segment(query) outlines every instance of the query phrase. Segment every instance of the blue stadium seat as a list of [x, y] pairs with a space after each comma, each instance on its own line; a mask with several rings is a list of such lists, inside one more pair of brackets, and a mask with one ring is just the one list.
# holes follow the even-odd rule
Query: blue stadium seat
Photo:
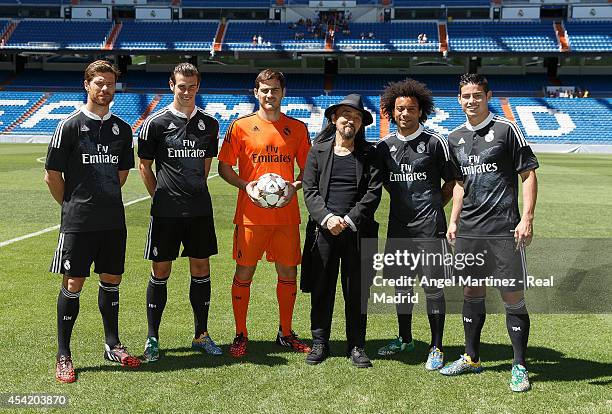
[[5, 47], [10, 48], [63, 49], [101, 49], [107, 36], [110, 34], [112, 27], [112, 22], [108, 21], [88, 21], [66, 20], [27, 19], [20, 21]]
[[480, 22], [452, 22], [447, 25], [449, 47], [451, 51], [462, 52], [501, 52], [505, 51], [516, 52], [559, 52], [559, 47], [552, 22]]
[[[529, 142], [546, 143], [612, 144], [612, 119], [609, 114], [612, 107], [612, 99], [522, 98], [509, 98], [509, 103], [515, 119]], [[85, 97], [84, 93], [52, 93], [41, 107], [12, 130], [13, 134], [52, 135], [58, 122], [83, 103]], [[197, 104], [220, 121], [220, 135], [223, 136], [230, 123], [238, 117], [252, 112], [258, 107], [253, 94], [200, 94], [197, 98]], [[283, 112], [307, 123], [312, 138], [324, 125], [323, 113], [326, 108], [342, 100], [343, 94], [329, 96], [290, 95], [283, 102]], [[0, 126], [3, 131], [43, 97], [43, 93], [0, 91]], [[436, 111], [424, 125], [445, 136], [466, 120], [455, 97], [435, 97]], [[118, 93], [111, 109], [133, 126], [154, 98], [153, 94]], [[367, 140], [375, 141], [380, 138], [380, 97], [376, 95], [364, 95], [365, 107], [374, 114], [374, 123], [366, 129]], [[171, 103], [173, 98], [172, 94], [163, 94], [156, 108], [158, 110]], [[500, 115], [504, 113], [499, 99], [495, 98], [490, 103], [491, 111]], [[599, 128], [595, 133], [592, 127], [594, 119], [598, 121]]]
[[573, 21], [564, 23], [568, 35], [570, 47], [572, 51], [581, 52], [607, 52], [612, 51], [612, 21]]
[[118, 49], [161, 50], [165, 49], [176, 50], [210, 50], [214, 41], [218, 25], [218, 21], [184, 22], [131, 22], [124, 22], [123, 26], [115, 43], [114, 47]]
[[[285, 51], [308, 50], [324, 50], [325, 39], [317, 39], [310, 36], [304, 27], [299, 27], [295, 29], [290, 28], [288, 24], [273, 22], [229, 21], [227, 26], [223, 44], [223, 50], [240, 51]], [[258, 36], [261, 35], [263, 40], [262, 44], [253, 44], [253, 36]], [[295, 40], [295, 36], [296, 32], [301, 32], [305, 34], [304, 40]]]

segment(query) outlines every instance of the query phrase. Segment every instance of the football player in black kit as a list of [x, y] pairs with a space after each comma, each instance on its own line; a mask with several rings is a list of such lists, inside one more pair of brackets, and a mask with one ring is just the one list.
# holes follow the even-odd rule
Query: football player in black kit
[[[387, 250], [408, 248], [413, 253], [436, 253], [440, 257], [449, 251], [445, 238], [446, 222], [443, 206], [450, 200], [455, 181], [459, 174], [451, 159], [446, 139], [432, 131], [423, 128], [423, 124], [434, 110], [434, 104], [431, 92], [425, 85], [412, 79], [389, 84], [383, 93], [381, 100], [381, 112], [397, 125], [397, 131], [389, 134], [376, 145], [381, 161], [384, 179], [384, 186], [390, 195], [390, 208], [387, 238]], [[431, 333], [431, 340], [428, 358], [425, 366], [427, 370], [437, 370], [443, 366], [442, 340], [446, 310], [444, 292], [436, 283], [423, 283]], [[405, 301], [397, 305], [399, 336], [380, 349], [378, 355], [390, 355], [403, 351], [409, 352], [415, 349], [411, 331], [413, 303], [408, 301], [414, 294], [413, 286], [404, 286], [395, 290]], [[415, 276], [432, 281], [445, 278], [448, 271], [441, 261], [436, 265], [432, 264], [421, 264], [407, 274], [415, 281]], [[407, 267], [385, 269], [385, 277], [400, 278], [398, 271], [405, 272]]]
[[[195, 102], [201, 79], [201, 75], [193, 64], [181, 63], [174, 68], [169, 83], [175, 98], [171, 104], [149, 116], [143, 124], [139, 137], [138, 155], [140, 159], [139, 168], [142, 179], [152, 199], [150, 224], [145, 247], [145, 258], [152, 261], [152, 270], [147, 289], [147, 309], [148, 331], [144, 354], [145, 361], [152, 362], [159, 359], [159, 328], [167, 297], [167, 282], [171, 272], [172, 263], [178, 256], [181, 243], [183, 247], [182, 256], [188, 257], [191, 277], [189, 296], [194, 316], [194, 335], [191, 348], [213, 355], [220, 355], [222, 351], [209, 336], [207, 325], [211, 292], [209, 257], [217, 253], [217, 247], [211, 199], [207, 185], [207, 179], [213, 157], [217, 156], [219, 124], [217, 120], [197, 106]], [[156, 168], [156, 173], [151, 169], [154, 161]]]
[[[458, 276], [488, 282], [500, 290], [506, 313], [506, 325], [511, 340], [514, 356], [511, 373], [510, 388], [516, 392], [527, 391], [530, 387], [528, 373], [525, 367], [525, 354], [529, 334], [530, 322], [524, 299], [526, 268], [524, 247], [530, 243], [533, 236], [532, 226], [537, 195], [537, 179], [535, 170], [540, 165], [517, 125], [506, 118], [490, 113], [488, 103], [492, 96], [485, 76], [474, 74], [466, 74], [460, 79], [458, 100], [467, 118], [466, 122], [450, 133], [448, 138], [452, 157], [461, 169], [462, 177], [458, 180], [453, 193], [453, 207], [447, 233], [448, 241], [455, 242], [457, 254], [486, 254], [484, 262], [465, 267]], [[480, 336], [486, 318], [485, 299], [487, 283], [475, 284], [464, 283], [463, 319], [465, 338], [465, 353], [456, 361], [439, 370], [443, 375], [455, 375], [467, 372], [478, 372], [482, 370], [479, 354]], [[522, 182], [523, 214], [518, 211], [518, 175]]]
[[50, 268], [51, 272], [63, 274], [63, 281], [57, 302], [58, 347], [56, 367], [56, 379], [63, 383], [75, 382], [76, 378], [71, 357], [70, 342], [72, 331], [79, 312], [79, 296], [85, 281], [89, 275], [91, 264], [95, 263], [94, 272], [99, 274], [98, 306], [102, 316], [105, 334], [104, 358], [124, 366], [139, 367], [140, 361], [129, 353], [119, 340], [118, 329], [119, 299], [119, 286], [124, 269], [126, 238], [127, 234], [121, 191], [121, 186], [126, 182], [129, 171], [134, 165], [132, 130], [129, 124], [110, 112], [109, 108], [114, 96], [119, 71], [107, 61], [97, 60], [86, 68], [84, 76], [84, 87], [87, 93], [87, 103], [59, 123], [49, 145], [45, 169], [45, 180], [53, 197], [61, 206], [61, 224], [58, 245]]

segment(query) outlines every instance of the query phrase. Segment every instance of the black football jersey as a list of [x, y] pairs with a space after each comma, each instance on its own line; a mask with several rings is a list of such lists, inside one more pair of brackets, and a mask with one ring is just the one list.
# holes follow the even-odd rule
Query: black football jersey
[[134, 165], [133, 137], [131, 126], [109, 111], [103, 118], [90, 112], [83, 106], [58, 124], [49, 144], [45, 169], [63, 172], [65, 184], [60, 232], [74, 232], [97, 231], [125, 228], [125, 219], [118, 171], [131, 169]]
[[467, 122], [451, 132], [448, 138], [451, 154], [460, 168], [464, 187], [464, 196], [458, 231], [459, 236], [481, 237], [492, 236], [511, 237], [520, 219], [518, 204], [518, 173], [538, 168], [538, 161], [517, 125], [507, 119], [491, 113], [480, 125], [473, 126]]
[[218, 150], [219, 123], [215, 118], [196, 106], [190, 118], [173, 108], [172, 104], [148, 117], [143, 124], [138, 141], [138, 154], [141, 159], [154, 160], [157, 180], [157, 186], [152, 200], [151, 215], [162, 217], [191, 217], [212, 215], [212, 204], [205, 177], [205, 158], [216, 157]]
[[399, 232], [411, 237], [419, 238], [442, 237], [446, 231], [446, 226], [441, 189], [442, 180], [447, 181], [455, 180], [458, 176], [458, 171], [450, 156], [447, 140], [431, 131], [424, 130], [421, 125], [416, 132], [407, 137], [403, 137], [395, 131], [384, 138], [377, 144], [377, 148], [384, 173], [384, 186], [390, 195], [389, 229], [393, 226], [403, 226], [405, 231]]

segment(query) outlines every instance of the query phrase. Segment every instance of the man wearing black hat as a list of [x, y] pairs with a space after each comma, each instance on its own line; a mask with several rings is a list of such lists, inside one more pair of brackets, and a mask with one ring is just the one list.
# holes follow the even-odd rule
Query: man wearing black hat
[[306, 363], [314, 365], [323, 362], [329, 354], [329, 342], [338, 271], [340, 266], [345, 310], [347, 345], [347, 353], [354, 365], [362, 369], [373, 366], [364, 351], [367, 315], [361, 305], [367, 297], [362, 292], [360, 248], [360, 239], [366, 237], [377, 237], [378, 224], [374, 221], [374, 213], [379, 204], [382, 191], [382, 177], [373, 146], [365, 141], [365, 127], [373, 122], [372, 114], [364, 108], [360, 94], [351, 94], [338, 104], [330, 106], [324, 113], [329, 123], [316, 138], [307, 159], [303, 180], [305, 202], [311, 218], [311, 224], [314, 234], [305, 245], [302, 267], [309, 271], [311, 298], [311, 327], [313, 338], [313, 347], [306, 359]]

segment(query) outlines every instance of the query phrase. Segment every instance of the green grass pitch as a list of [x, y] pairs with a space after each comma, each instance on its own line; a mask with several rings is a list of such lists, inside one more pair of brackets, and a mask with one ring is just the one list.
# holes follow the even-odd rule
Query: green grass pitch
[[[160, 341], [163, 352], [161, 361], [130, 371], [102, 360], [103, 332], [97, 305], [97, 277], [86, 282], [81, 299], [81, 308], [71, 344], [78, 380], [75, 384], [61, 385], [54, 380], [54, 358], [56, 350], [56, 300], [61, 278], [47, 272], [57, 241], [57, 229], [0, 248], [0, 393], [48, 393], [69, 395], [69, 411], [82, 412], [327, 412], [331, 413], [354, 412], [592, 412], [612, 412], [612, 354], [610, 347], [612, 320], [609, 315], [533, 314], [528, 363], [534, 389], [518, 396], [507, 388], [512, 355], [503, 314], [489, 315], [483, 332], [482, 356], [484, 373], [451, 379], [424, 370], [429, 335], [426, 314], [415, 314], [413, 330], [417, 351], [394, 358], [375, 358], [373, 370], [357, 370], [343, 357], [344, 341], [343, 301], [338, 290], [332, 337], [332, 358], [315, 368], [304, 363], [304, 355], [285, 351], [274, 344], [278, 321], [273, 266], [261, 262], [253, 283], [248, 323], [250, 333], [249, 356], [239, 361], [227, 356], [213, 357], [190, 351], [193, 318], [188, 298], [189, 274], [185, 258], [175, 262], [169, 285], [168, 301], [160, 331]], [[600, 155], [562, 155], [540, 154], [539, 191], [535, 223], [535, 238], [574, 237], [609, 237], [612, 232], [612, 157]], [[59, 207], [52, 199], [42, 179], [46, 146], [1, 144], [0, 157], [0, 243], [59, 224]], [[142, 257], [148, 221], [148, 200], [126, 207], [129, 236], [124, 280], [121, 286], [120, 330], [122, 342], [140, 355], [146, 335], [145, 293], [150, 265]], [[230, 290], [234, 266], [231, 256], [233, 217], [236, 191], [217, 176], [208, 180], [213, 199], [220, 254], [211, 259], [213, 294], [209, 325], [210, 333], [226, 352], [234, 334]], [[377, 349], [397, 332], [395, 315], [391, 314], [369, 316], [366, 351], [374, 358]], [[445, 339], [447, 360], [456, 359], [463, 347], [463, 330], [460, 314], [447, 316]], [[309, 339], [309, 296], [298, 292], [294, 322], [296, 332]], [[124, 203], [147, 194], [136, 171], [132, 171], [123, 192]], [[388, 202], [386, 194], [376, 217], [383, 225], [379, 235], [384, 236]], [[611, 251], [598, 251], [596, 255], [609, 256]], [[492, 288], [488, 296], [499, 296]]]

